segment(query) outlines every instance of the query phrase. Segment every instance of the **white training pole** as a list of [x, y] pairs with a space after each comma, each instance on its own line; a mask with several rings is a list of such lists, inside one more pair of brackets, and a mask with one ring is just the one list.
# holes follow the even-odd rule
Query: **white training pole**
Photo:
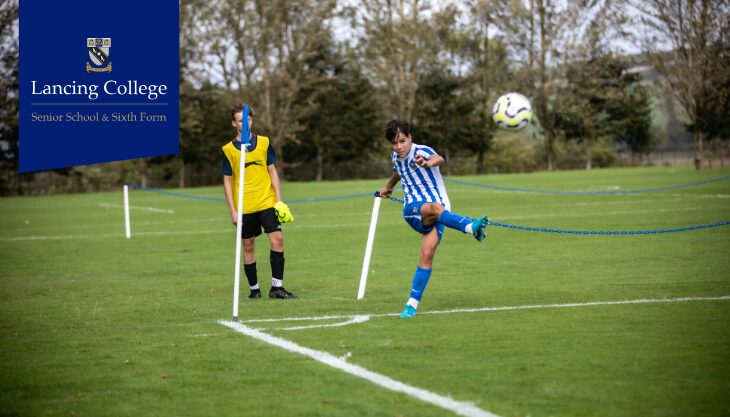
[[123, 187], [124, 205], [125, 224], [126, 238], [129, 239], [131, 238], [131, 228], [130, 221], [129, 204], [128, 185], [125, 184]]
[[241, 251], [242, 218], [244, 187], [246, 147], [244, 143], [244, 137], [250, 137], [248, 125], [248, 120], [249, 110], [248, 106], [243, 107], [242, 115], [241, 151], [239, 169], [239, 177], [237, 202], [236, 249], [235, 258], [234, 281], [233, 310], [232, 322], [237, 322], [238, 318], [239, 298]]
[[360, 283], [358, 292], [357, 299], [363, 299], [365, 291], [372, 250], [379, 211], [382, 198], [377, 195], [374, 199], [374, 203], [368, 235], [363, 265], [361, 273]]

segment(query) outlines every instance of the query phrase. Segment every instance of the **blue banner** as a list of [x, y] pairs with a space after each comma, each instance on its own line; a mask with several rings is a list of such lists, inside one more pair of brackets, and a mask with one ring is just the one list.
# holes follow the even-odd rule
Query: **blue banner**
[[179, 0], [133, 0], [103, 1], [73, 0], [60, 2], [20, 1], [19, 37], [20, 79], [20, 107], [19, 112], [20, 134], [20, 171], [24, 172], [177, 153], [179, 149]]

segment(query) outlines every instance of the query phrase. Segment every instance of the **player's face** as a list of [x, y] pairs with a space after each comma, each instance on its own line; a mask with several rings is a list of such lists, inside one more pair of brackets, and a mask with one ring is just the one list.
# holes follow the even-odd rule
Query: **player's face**
[[[232, 126], [236, 129], [238, 136], [240, 136], [242, 131], [242, 112], [240, 112], [235, 114], [235, 118], [232, 122]], [[248, 121], [248, 126], [249, 132], [251, 131], [253, 120], [253, 119], [249, 114]]]
[[393, 150], [399, 158], [401, 158], [409, 154], [412, 144], [412, 138], [410, 135], [406, 135], [399, 131], [398, 131], [395, 139], [391, 142], [391, 146]]

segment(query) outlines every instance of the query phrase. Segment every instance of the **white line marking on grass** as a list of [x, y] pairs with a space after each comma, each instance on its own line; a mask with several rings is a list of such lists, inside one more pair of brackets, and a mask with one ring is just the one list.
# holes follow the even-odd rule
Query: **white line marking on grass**
[[555, 308], [588, 307], [593, 306], [620, 305], [641, 304], [658, 303], [667, 303], [697, 301], [721, 301], [730, 300], [730, 296], [720, 296], [716, 297], [687, 297], [664, 299], [641, 299], [631, 300], [609, 301], [601, 301], [578, 303], [548, 304], [540, 305], [511, 306], [459, 309], [423, 312], [422, 314], [442, 314], [463, 313], [493, 311], [524, 310], [534, 309]]
[[[684, 211], [700, 211], [711, 210], [714, 208], [702, 207], [684, 207], [686, 208], [662, 209], [629, 210], [613, 211], [602, 211], [600, 215], [616, 215], [637, 214]], [[595, 211], [590, 213], [570, 213], [548, 214], [515, 215], [511, 216], [499, 216], [499, 220], [531, 219], [532, 218], [557, 218], [580, 217], [596, 217]]]
[[[479, 308], [427, 311], [419, 312], [417, 315], [438, 314], [470, 313], [496, 311], [524, 310], [553, 308], [563, 308], [638, 304], [661, 303], [687, 302], [692, 301], [723, 301], [730, 300], [730, 295], [728, 296], [700, 297], [690, 297], [655, 299], [644, 299], [609, 301], [599, 301], [578, 303], [544, 304], [516, 306], [485, 307]], [[329, 320], [342, 319], [358, 317], [357, 315], [327, 315], [329, 316], [307, 317], [272, 318], [264, 319], [253, 319], [243, 321], [247, 323], [285, 322], [288, 321], [306, 321]], [[399, 313], [385, 313], [381, 314], [373, 314], [367, 316], [371, 318], [399, 316]], [[350, 321], [345, 323], [350, 324], [354, 324], [354, 322]]]
[[[287, 225], [286, 227], [290, 229], [304, 229], [315, 228], [319, 229], [326, 228], [335, 228], [368, 227], [370, 223], [368, 222], [359, 222], [355, 223], [350, 223], [328, 224], [321, 224], [299, 225]], [[406, 224], [402, 221], [383, 221], [378, 223], [380, 225], [392, 226]]]
[[[0, 241], [31, 241], [106, 238], [118, 238], [120, 234], [77, 235], [35, 236], [0, 237]], [[493, 216], [493, 219], [506, 220], [541, 218], [555, 218], [586, 217], [595, 216], [595, 213], [565, 213], [553, 214], [534, 214], [499, 216]], [[135, 232], [134, 237], [152, 236], [179, 236], [201, 234], [212, 234], [225, 233], [231, 229], [218, 229], [214, 230], [151, 232]], [[701, 207], [688, 207], [675, 209], [655, 209], [602, 212], [603, 215], [622, 215], [640, 213], [649, 213], [683, 211], [715, 210], [715, 208]], [[324, 224], [290, 225], [286, 228], [295, 229], [330, 228], [335, 229], [344, 228], [367, 227], [369, 223], [365, 222], [355, 222], [353, 223]], [[138, 224], [151, 225], [162, 224], [195, 223], [200, 221], [194, 220], [185, 220], [178, 222], [143, 222]], [[396, 220], [385, 220], [378, 223], [382, 226], [402, 226], [404, 222]], [[201, 221], [214, 221], [208, 218]], [[593, 205], [591, 204], [578, 204], [573, 205]], [[162, 210], [149, 207], [149, 209]]]
[[[601, 207], [610, 206], [623, 206], [640, 205], [645, 203], [650, 204], [660, 203], [664, 205], [669, 202], [685, 202], [690, 195], [687, 195], [682, 197], [668, 198], [664, 196], [661, 198], [655, 198], [629, 199], [625, 199], [606, 201], [601, 200], [597, 201], [570, 202], [566, 203], [526, 204], [517, 206], [517, 208], [543, 208], [566, 207], [586, 207], [597, 206]], [[693, 198], [720, 198], [719, 195], [692, 195]]]
[[[42, 230], [51, 231], [65, 231], [81, 229], [107, 230], [114, 229], [119, 227], [119, 222], [107, 222], [103, 223], [68, 224], [57, 226], [44, 225]], [[212, 222], [225, 224], [227, 219], [223, 219], [219, 216], [213, 218], [206, 218], [182, 220], [178, 219], [174, 220], [156, 221], [139, 221], [135, 222], [135, 226], [148, 225], [176, 225], [192, 223], [193, 224], [197, 224], [205, 222]], [[10, 228], [3, 229], [6, 232], [26, 232], [28, 226], [10, 229]]]
[[345, 326], [345, 325], [362, 323], [368, 321], [371, 317], [367, 315], [357, 315], [352, 317], [348, 320], [343, 322], [331, 324], [314, 325], [289, 327], [278, 329], [281, 330], [300, 330], [316, 328]]
[[672, 194], [669, 196], [676, 197], [683, 197], [704, 198], [720, 198], [724, 199], [726, 198], [730, 198], [730, 195], [726, 194]]
[[[707, 198], [728, 198], [730, 195], [719, 193], [700, 193], [696, 194], [688, 193], [669, 193], [663, 192], [641, 193], [632, 193], [626, 190], [621, 194], [614, 194], [595, 196], [602, 198], [618, 197], [625, 200], [625, 202], [632, 202], [628, 199], [642, 198], [645, 201], [652, 201], [648, 199], [654, 197], [653, 202], [668, 197], [680, 197]], [[488, 193], [509, 195], [516, 193], [514, 191], [502, 190], [480, 187], [476, 189], [473, 187], [460, 189], [455, 187], [449, 187], [449, 194], [461, 194]], [[528, 193], [532, 195], [547, 197], [554, 197], [558, 194], [536, 192], [538, 193]], [[585, 194], [561, 194], [561, 196], [568, 197], [585, 197]], [[584, 190], [589, 192], [616, 191], [621, 190]], [[570, 190], [564, 190], [564, 192], [570, 192]]]
[[[104, 238], [115, 238], [124, 237], [123, 231], [122, 233], [87, 235], [69, 235], [47, 236], [31, 236], [9, 237], [0, 237], [0, 241], [34, 241], [57, 240], [95, 239]], [[135, 237], [150, 236], [148, 237], [163, 236], [196, 235], [205, 234], [221, 234], [230, 231], [230, 229], [219, 229], [215, 230], [186, 231], [172, 232], [138, 232], [134, 234]]]
[[[128, 207], [133, 210], [147, 211], [161, 213], [174, 213], [174, 210], [168, 209], [161, 209], [153, 207], [139, 206], [135, 206], [131, 205]], [[99, 206], [105, 208], [124, 208], [124, 206], [119, 204], [103, 203], [99, 203]]]
[[[274, 322], [297, 321], [312, 321], [325, 320], [348, 319], [352, 319], [358, 315], [325, 315], [327, 316], [305, 317], [274, 318], [261, 319], [257, 319], [243, 320], [240, 322], [247, 323], [253, 323]], [[367, 316], [369, 317], [380, 317], [393, 316], [398, 314], [392, 313], [385, 314], [373, 314]]]
[[386, 376], [368, 370], [360, 366], [351, 364], [327, 352], [307, 348], [282, 338], [267, 334], [239, 323], [227, 321], [218, 321], [235, 331], [272, 345], [279, 347], [288, 351], [306, 356], [326, 365], [340, 370], [359, 378], [364, 379], [389, 390], [402, 393], [465, 417], [499, 417], [468, 402], [463, 402], [403, 383]]
[[[0, 237], [0, 241], [32, 241], [55, 240], [71, 240], [84, 239], [107, 238], [113, 238], [124, 237], [124, 233], [103, 234], [91, 235], [92, 234], [80, 235], [35, 236]], [[135, 232], [134, 237], [176, 236], [208, 234], [221, 234], [228, 233], [235, 234], [235, 228], [226, 228], [224, 229], [198, 230], [192, 231], [171, 231], [149, 232]], [[369, 223], [353, 223], [349, 224], [342, 224], [328, 225], [316, 224], [301, 226], [286, 226], [287, 228], [302, 229], [342, 228], [359, 227], [367, 227]], [[380, 222], [380, 224], [394, 226], [406, 224], [401, 221], [398, 222]]]
[[[307, 356], [333, 368], [339, 369], [349, 374], [369, 381], [377, 385], [396, 392], [400, 392], [463, 416], [472, 417], [499, 417], [468, 402], [462, 402], [419, 388], [400, 382], [388, 377], [368, 370], [362, 367], [346, 362], [347, 354], [341, 358], [336, 357], [327, 352], [310, 349], [281, 338], [268, 334], [240, 323], [236, 323], [228, 321], [219, 321], [219, 323], [243, 334], [292, 352]], [[599, 301], [576, 303], [546, 304], [474, 308], [419, 312], [419, 315], [436, 314], [473, 313], [478, 312], [580, 307], [682, 302], [699, 301], [725, 301], [730, 300], [730, 296], [714, 296], [710, 297], [687, 297], [656, 299], [644, 299], [609, 301]], [[319, 325], [288, 327], [278, 330], [298, 330], [327, 327], [340, 326], [365, 322], [374, 317], [398, 317], [398, 313], [386, 313], [384, 314], [358, 315], [333, 315], [310, 317], [299, 317], [259, 319], [246, 320], [245, 323], [264, 323], [294, 321], [315, 321], [341, 319], [349, 319], [343, 322], [329, 325]]]

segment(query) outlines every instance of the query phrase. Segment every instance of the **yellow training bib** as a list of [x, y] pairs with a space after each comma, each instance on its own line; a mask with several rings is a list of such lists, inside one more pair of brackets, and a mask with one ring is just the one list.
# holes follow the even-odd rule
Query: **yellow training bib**
[[[256, 149], [246, 153], [244, 183], [244, 198], [243, 213], [248, 214], [264, 210], [273, 207], [276, 202], [276, 195], [272, 185], [267, 166], [267, 152], [270, 145], [269, 138], [264, 136], [257, 136]], [[230, 164], [233, 172], [232, 180], [233, 202], [237, 211], [240, 162], [241, 152], [232, 141], [221, 147]]]

